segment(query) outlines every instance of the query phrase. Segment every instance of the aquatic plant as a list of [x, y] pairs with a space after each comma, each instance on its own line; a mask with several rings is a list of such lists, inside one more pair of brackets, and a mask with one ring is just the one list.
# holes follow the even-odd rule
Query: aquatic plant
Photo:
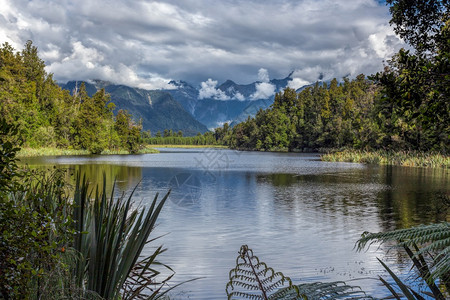
[[320, 157], [323, 161], [338, 162], [352, 162], [372, 164], [393, 165], [415, 167], [449, 168], [450, 168], [450, 157], [439, 153], [411, 151], [391, 151], [379, 150], [375, 151], [355, 150], [348, 150], [332, 152], [324, 154]]

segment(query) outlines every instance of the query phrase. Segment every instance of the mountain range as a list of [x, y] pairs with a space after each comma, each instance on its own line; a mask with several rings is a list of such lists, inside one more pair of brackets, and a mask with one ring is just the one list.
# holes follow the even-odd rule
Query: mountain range
[[102, 88], [111, 95], [111, 100], [116, 106], [116, 112], [120, 109], [126, 109], [137, 120], [142, 119], [143, 130], [150, 130], [154, 134], [165, 129], [171, 129], [175, 132], [181, 130], [185, 136], [191, 136], [208, 131], [220, 126], [227, 122], [233, 125], [244, 120], [249, 116], [254, 116], [260, 108], [265, 109], [273, 103], [274, 95], [264, 97], [264, 94], [256, 94], [264, 83], [266, 88], [269, 84], [275, 93], [285, 88], [291, 79], [290, 75], [283, 79], [273, 79], [266, 83], [259, 82], [243, 85], [228, 80], [218, 86], [216, 90], [221, 96], [222, 101], [214, 97], [201, 97], [201, 87], [195, 87], [185, 81], [171, 81], [170, 84], [176, 88], [165, 90], [147, 90], [121, 85], [117, 85], [103, 80], [77, 81], [70, 81], [59, 86], [72, 92], [84, 82], [88, 95], [92, 96], [98, 90]]

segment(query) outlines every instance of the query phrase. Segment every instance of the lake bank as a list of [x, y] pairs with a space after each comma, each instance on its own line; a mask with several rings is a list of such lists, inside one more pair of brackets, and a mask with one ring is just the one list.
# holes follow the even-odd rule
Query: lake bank
[[[69, 156], [88, 155], [92, 154], [88, 150], [74, 149], [62, 149], [54, 147], [44, 147], [40, 148], [21, 148], [17, 155], [18, 158], [25, 157], [30, 157], [51, 156]], [[100, 155], [107, 155], [128, 154], [132, 154], [128, 151], [124, 150], [104, 150]], [[145, 147], [134, 154], [145, 154], [158, 153], [160, 152], [152, 147], [146, 147]]]
[[211, 148], [228, 149], [229, 147], [222, 145], [185, 145], [167, 144], [152, 144], [148, 146], [150, 146], [154, 148], [179, 148], [188, 149], [207, 148]]
[[389, 151], [379, 150], [375, 151], [349, 150], [347, 150], [332, 152], [321, 155], [321, 160], [331, 162], [350, 162], [383, 165], [391, 165], [407, 167], [417, 167], [440, 168], [450, 168], [450, 157], [439, 153], [432, 153], [412, 151]]

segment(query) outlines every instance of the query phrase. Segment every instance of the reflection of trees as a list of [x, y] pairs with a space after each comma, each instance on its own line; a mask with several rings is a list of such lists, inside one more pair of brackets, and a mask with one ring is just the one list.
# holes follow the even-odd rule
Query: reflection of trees
[[[80, 165], [57, 165], [56, 168], [67, 170], [66, 180], [72, 184], [73, 184], [75, 179], [75, 175], [79, 172], [81, 176], [85, 176], [89, 181], [91, 187], [95, 187], [97, 184], [101, 186], [103, 183], [103, 173], [106, 177], [106, 187], [108, 191], [111, 191], [114, 180], [116, 180], [116, 190], [125, 191], [132, 189], [138, 184], [142, 177], [142, 168], [138, 167], [132, 167], [120, 165], [106, 164], [82, 164]], [[42, 170], [49, 170], [53, 168], [53, 166], [47, 165], [29, 165], [29, 169]]]
[[378, 222], [383, 231], [405, 228], [420, 224], [450, 220], [448, 205], [444, 201], [449, 198], [448, 187], [449, 181], [448, 174], [444, 169], [412, 168], [385, 166], [380, 167], [375, 166], [349, 172], [320, 174], [297, 175], [291, 174], [273, 174], [257, 175], [258, 183], [268, 183], [274, 187], [274, 194], [275, 210], [279, 205], [288, 211], [300, 206], [304, 209], [309, 209], [329, 215], [336, 215], [351, 216], [363, 219], [366, 216], [378, 216]]
[[[320, 224], [321, 230], [345, 230], [349, 222], [360, 225], [360, 234], [364, 231], [384, 232], [402, 228], [407, 228], [420, 224], [428, 224], [450, 219], [448, 183], [448, 174], [442, 169], [407, 168], [397, 167], [379, 167], [375, 166], [349, 172], [321, 174], [298, 175], [288, 174], [277, 174], [257, 175], [258, 184], [267, 184], [271, 186], [273, 203], [273, 209], [281, 211], [286, 217], [297, 218], [302, 218], [311, 224]], [[409, 263], [408, 257], [397, 251], [390, 251], [387, 255], [401, 267]]]
[[401, 228], [408, 228], [420, 224], [434, 223], [446, 220], [450, 221], [450, 216], [448, 212], [448, 207], [445, 203], [445, 194], [448, 198], [448, 188], [449, 180], [447, 172], [443, 169], [419, 168], [411, 168], [387, 166], [380, 167], [378, 172], [380, 183], [383, 183], [390, 188], [381, 191], [378, 195], [378, 202], [380, 219], [382, 220], [381, 225], [385, 231]]
[[275, 210], [280, 206], [284, 208], [288, 211], [295, 208], [303, 210], [313, 211], [324, 215], [324, 216], [333, 218], [339, 215], [363, 218], [374, 209], [367, 209], [375, 204], [374, 194], [382, 187], [378, 184], [375, 184], [369, 181], [360, 180], [364, 177], [359, 174], [333, 173], [327, 174], [311, 174], [305, 175], [283, 174], [278, 174], [258, 175], [257, 179], [259, 183], [267, 182], [274, 187], [274, 192]]

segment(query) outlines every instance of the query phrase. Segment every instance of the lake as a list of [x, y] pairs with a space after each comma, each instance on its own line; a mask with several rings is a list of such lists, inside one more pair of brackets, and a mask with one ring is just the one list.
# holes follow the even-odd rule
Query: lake
[[171, 189], [172, 193], [160, 216], [155, 235], [165, 235], [151, 245], [163, 245], [169, 249], [159, 260], [170, 265], [177, 272], [170, 285], [193, 278], [205, 277], [176, 288], [172, 294], [172, 299], [226, 299], [225, 289], [230, 269], [234, 268], [240, 245], [247, 244], [261, 260], [274, 269], [291, 278], [294, 283], [341, 280], [360, 287], [371, 295], [379, 297], [389, 295], [377, 279], [377, 275], [386, 275], [376, 257], [383, 260], [399, 272], [407, 272], [409, 267], [404, 257], [395, 251], [388, 252], [374, 244], [368, 251], [358, 252], [354, 250], [355, 243], [364, 231], [377, 232], [450, 219], [440, 196], [449, 193], [449, 170], [364, 165], [363, 164], [322, 162], [316, 154], [247, 152], [219, 149], [161, 149], [161, 154], [31, 158], [21, 160], [35, 168], [48, 168], [54, 165], [85, 173], [93, 183], [100, 182], [104, 172], [109, 182], [116, 178], [118, 189], [127, 192], [139, 183], [134, 200], [145, 205], [151, 202], [157, 191], [162, 195]]

